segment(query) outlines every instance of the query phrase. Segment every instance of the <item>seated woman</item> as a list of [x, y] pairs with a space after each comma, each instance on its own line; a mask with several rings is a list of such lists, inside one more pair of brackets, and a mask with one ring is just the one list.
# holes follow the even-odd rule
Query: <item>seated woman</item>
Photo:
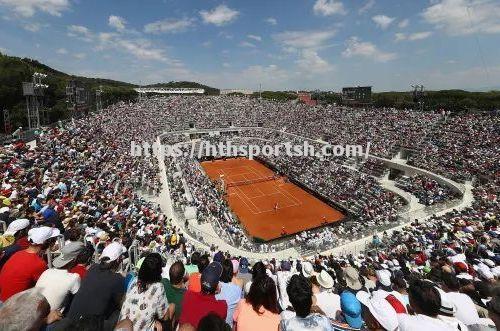
[[134, 279], [126, 296], [120, 314], [119, 320], [129, 319], [133, 325], [133, 330], [154, 330], [156, 324], [165, 322], [167, 318], [168, 308], [168, 304], [161, 277], [162, 267], [163, 262], [159, 253], [151, 253], [145, 257], [138, 273], [138, 277]]

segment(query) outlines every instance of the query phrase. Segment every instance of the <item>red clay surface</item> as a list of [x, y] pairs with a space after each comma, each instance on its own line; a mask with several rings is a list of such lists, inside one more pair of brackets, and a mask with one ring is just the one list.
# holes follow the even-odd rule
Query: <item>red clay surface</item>
[[[227, 192], [229, 206], [238, 217], [250, 235], [267, 241], [280, 237], [284, 228], [285, 234], [292, 234], [321, 226], [325, 223], [336, 223], [345, 217], [341, 212], [331, 207], [293, 183], [287, 182], [282, 179], [275, 179], [238, 186], [227, 186]], [[212, 181], [220, 181], [221, 175], [225, 183], [243, 182], [262, 179], [274, 175], [273, 171], [257, 161], [244, 158], [235, 158], [225, 160], [207, 161], [200, 163]], [[275, 209], [276, 202], [279, 208]]]

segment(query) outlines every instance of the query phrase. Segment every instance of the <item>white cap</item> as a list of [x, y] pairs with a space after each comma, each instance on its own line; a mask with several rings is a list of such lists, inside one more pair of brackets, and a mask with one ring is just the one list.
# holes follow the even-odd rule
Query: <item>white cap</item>
[[121, 243], [117, 242], [113, 242], [111, 243], [105, 247], [101, 255], [100, 259], [102, 259], [106, 257], [109, 258], [108, 262], [111, 262], [116, 260], [122, 255], [124, 247]]
[[493, 279], [495, 278], [494, 274], [493, 274], [488, 266], [484, 264], [480, 264], [478, 268], [478, 271], [479, 275], [488, 280]]
[[387, 270], [377, 270], [376, 273], [377, 278], [380, 283], [385, 286], [390, 286], [391, 284], [391, 273]]
[[17, 219], [10, 223], [6, 231], [5, 230], [5, 235], [15, 235], [17, 232], [26, 228], [30, 225], [30, 221], [28, 219], [22, 218], [24, 219]]
[[28, 240], [34, 244], [42, 244], [49, 239], [55, 237], [57, 237], [60, 233], [59, 229], [45, 226], [41, 226], [41, 227], [34, 228], [28, 231]]
[[371, 297], [370, 294], [364, 291], [361, 291], [356, 294], [356, 298], [365, 306], [369, 309], [370, 312], [373, 316], [381, 325], [384, 329], [390, 331], [394, 331], [398, 326], [398, 322], [397, 313], [391, 305], [384, 297], [378, 296]]
[[307, 261], [302, 264], [302, 273], [304, 277], [308, 278], [314, 275], [315, 275], [314, 269], [312, 264], [310, 264], [312, 263]]

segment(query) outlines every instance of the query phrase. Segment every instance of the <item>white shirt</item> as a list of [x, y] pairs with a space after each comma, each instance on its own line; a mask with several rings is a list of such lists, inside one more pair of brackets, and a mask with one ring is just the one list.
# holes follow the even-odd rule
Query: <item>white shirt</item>
[[288, 295], [286, 289], [286, 287], [290, 278], [291, 278], [294, 273], [290, 271], [278, 271], [277, 274], [277, 281], [279, 297], [279, 303], [282, 309], [286, 309], [289, 306], [291, 306]]
[[325, 291], [315, 294], [316, 300], [316, 305], [325, 313], [327, 317], [335, 319], [337, 311], [341, 311], [340, 297], [339, 295]]
[[454, 317], [444, 316], [439, 314], [437, 318], [457, 330], [464, 331], [468, 331], [468, 327], [463, 323], [461, 321]]
[[35, 286], [37, 288], [41, 289], [41, 293], [45, 296], [52, 310], [61, 308], [61, 306], [64, 300], [69, 293], [76, 294], [80, 286], [80, 278], [78, 274], [70, 273], [66, 270], [60, 269], [49, 269], [42, 273]]
[[456, 292], [446, 292], [446, 297], [456, 306], [457, 310], [455, 317], [462, 322], [467, 325], [478, 324], [479, 322], [479, 316], [476, 308], [474, 303], [470, 297], [465, 294]]
[[452, 327], [448, 324], [438, 319], [429, 317], [425, 315], [416, 315], [398, 314], [399, 331], [422, 331], [426, 330], [439, 331], [455, 331], [456, 329]]

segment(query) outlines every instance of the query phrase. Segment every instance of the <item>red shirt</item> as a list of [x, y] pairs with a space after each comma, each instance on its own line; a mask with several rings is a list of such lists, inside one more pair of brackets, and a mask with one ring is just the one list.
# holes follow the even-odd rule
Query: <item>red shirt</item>
[[191, 324], [195, 328], [197, 328], [200, 320], [210, 313], [214, 313], [224, 320], [226, 319], [227, 309], [227, 303], [223, 300], [216, 300], [214, 295], [208, 295], [191, 291], [187, 291], [184, 296], [182, 303], [182, 309], [179, 321], [180, 326], [185, 323]]
[[193, 273], [189, 276], [188, 287], [188, 291], [199, 292], [197, 293], [201, 292], [201, 273], [197, 272], [194, 273]]
[[16, 243], [21, 249], [22, 250], [23, 250], [29, 247], [30, 244], [26, 236], [18, 239]]
[[4, 265], [0, 273], [0, 301], [4, 302], [13, 295], [30, 288], [34, 286], [42, 273], [47, 269], [47, 265], [45, 261], [35, 253], [29, 253], [25, 249], [14, 254]]
[[86, 266], [79, 264], [69, 270], [70, 273], [74, 273], [79, 275], [81, 280], [82, 279], [85, 277], [85, 276], [87, 272]]

